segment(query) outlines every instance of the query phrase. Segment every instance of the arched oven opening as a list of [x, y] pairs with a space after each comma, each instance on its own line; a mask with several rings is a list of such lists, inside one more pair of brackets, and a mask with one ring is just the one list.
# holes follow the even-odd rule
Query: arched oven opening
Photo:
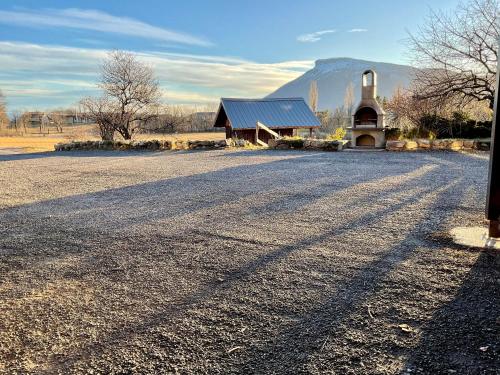
[[376, 127], [377, 125], [378, 117], [377, 113], [373, 108], [369, 107], [362, 107], [355, 113], [354, 118], [354, 126], [372, 126]]
[[364, 147], [371, 148], [375, 147], [375, 139], [373, 136], [366, 134], [362, 135], [361, 135], [356, 138], [356, 146], [359, 147]]

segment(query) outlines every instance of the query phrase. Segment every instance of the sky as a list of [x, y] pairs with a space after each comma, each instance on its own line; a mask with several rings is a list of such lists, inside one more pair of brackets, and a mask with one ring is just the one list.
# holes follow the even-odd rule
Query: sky
[[99, 66], [109, 50], [118, 49], [132, 51], [143, 61], [153, 67], [161, 86], [164, 103], [197, 105], [202, 106], [217, 102], [220, 97], [263, 97], [312, 68], [316, 59], [345, 57], [404, 64], [410, 60], [405, 42], [409, 32], [415, 32], [431, 9], [453, 10], [460, 0], [292, 0], [243, 0], [121, 1], [109, 0], [53, 1], [43, 0], [19, 1], [1, 0], [0, 5], [0, 89], [6, 97], [9, 111], [58, 108], [72, 106], [85, 96], [98, 94]]

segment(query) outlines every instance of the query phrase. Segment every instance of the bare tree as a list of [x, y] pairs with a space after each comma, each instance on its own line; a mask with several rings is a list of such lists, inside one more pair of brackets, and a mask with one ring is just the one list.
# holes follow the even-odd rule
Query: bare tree
[[318, 81], [314, 80], [310, 82], [309, 98], [309, 102], [311, 110], [315, 113], [317, 112], [318, 100], [318, 87], [317, 82]]
[[333, 128], [334, 130], [338, 128], [345, 128], [346, 126], [347, 113], [345, 107], [341, 106], [342, 107], [335, 108], [335, 109], [332, 115], [332, 120]]
[[138, 130], [141, 124], [146, 123], [157, 115], [156, 106], [158, 103], [160, 96], [159, 84], [154, 75], [152, 68], [141, 62], [132, 53], [120, 51], [114, 51], [109, 54], [102, 67], [102, 73], [100, 86], [106, 93], [117, 108], [119, 112], [119, 120], [115, 125], [115, 130], [119, 132], [125, 139], [131, 139], [134, 132]]
[[350, 81], [348, 85], [346, 88], [344, 99], [344, 109], [346, 113], [346, 122], [349, 126], [350, 124], [354, 109], [354, 99], [355, 101], [354, 92], [354, 84]]
[[0, 128], [5, 128], [8, 126], [9, 122], [9, 118], [7, 114], [7, 106], [5, 98], [1, 90], [0, 91]]
[[49, 120], [49, 125], [53, 125], [56, 128], [57, 132], [62, 133], [63, 131], [63, 127], [66, 123], [66, 119], [65, 112], [64, 110], [57, 110], [59, 111], [55, 111], [48, 113], [47, 117]]
[[14, 127], [16, 133], [23, 133], [27, 134], [27, 127], [30, 123], [30, 116], [29, 112], [21, 110], [14, 110], [12, 113], [12, 117], [11, 126]]
[[97, 124], [102, 140], [113, 140], [115, 131], [116, 125], [120, 120], [120, 115], [116, 110], [115, 104], [111, 102], [107, 96], [105, 96], [98, 98], [94, 98], [88, 97], [81, 100], [80, 104], [84, 110], [86, 118]]
[[11, 123], [14, 128], [16, 132], [18, 132], [19, 120], [21, 116], [21, 112], [17, 110], [16, 110], [12, 112], [12, 121]]
[[499, 30], [498, 18], [499, 4], [497, 0], [471, 0], [467, 3], [459, 5], [453, 14], [448, 14], [438, 11], [432, 11], [424, 24], [415, 35], [410, 34], [410, 44], [413, 52], [417, 67], [424, 68], [416, 70], [415, 91], [419, 98], [425, 99], [448, 100], [452, 99], [464, 104], [474, 101], [488, 101], [491, 109], [494, 101], [494, 84], [496, 73]]
[[100, 98], [85, 98], [81, 104], [89, 115], [98, 125], [103, 139], [112, 138], [115, 131], [122, 135], [123, 139], [131, 139], [134, 133], [138, 131], [141, 126], [151, 121], [158, 116], [158, 106], [160, 95], [159, 83], [154, 76], [152, 68], [141, 62], [132, 53], [120, 51], [112, 51], [102, 65], [99, 87], [104, 90], [104, 96]]

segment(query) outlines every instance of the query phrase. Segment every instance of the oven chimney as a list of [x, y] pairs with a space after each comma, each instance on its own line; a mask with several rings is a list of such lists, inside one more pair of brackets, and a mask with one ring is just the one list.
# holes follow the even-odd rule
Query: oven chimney
[[377, 92], [377, 73], [372, 70], [368, 70], [363, 73], [362, 78], [362, 100], [372, 99], [376, 100]]

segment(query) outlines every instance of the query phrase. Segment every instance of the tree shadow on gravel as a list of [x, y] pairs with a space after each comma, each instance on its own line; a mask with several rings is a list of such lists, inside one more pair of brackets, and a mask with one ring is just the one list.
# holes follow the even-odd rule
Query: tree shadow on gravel
[[148, 151], [100, 151], [98, 150], [94, 151], [88, 150], [90, 151], [71, 151], [57, 152], [53, 151], [26, 153], [0, 154], [0, 162], [9, 161], [27, 160], [48, 158], [52, 158], [56, 157], [63, 158], [67, 157], [74, 158], [97, 157], [112, 157], [117, 158], [135, 156], [157, 156], [162, 152]]
[[[84, 347], [77, 353], [64, 357], [64, 365], [69, 367], [73, 363], [89, 356], [99, 355], [102, 350], [128, 339], [130, 335], [145, 334], [158, 325], [164, 324], [198, 304], [229, 290], [237, 283], [244, 283], [248, 277], [272, 264], [280, 261], [293, 253], [323, 242], [341, 234], [365, 228], [367, 224], [374, 220], [383, 220], [384, 216], [392, 212], [403, 209], [410, 203], [417, 201], [433, 191], [436, 187], [423, 189], [415, 195], [409, 195], [401, 199], [396, 203], [377, 210], [372, 211], [352, 221], [333, 228], [316, 236], [306, 238], [300, 241], [278, 247], [235, 269], [228, 270], [222, 280], [214, 280], [177, 303], [147, 316], [139, 323], [114, 331], [98, 342], [89, 346]], [[411, 249], [405, 249], [406, 253], [402, 255], [392, 250], [382, 257], [374, 262], [357, 276], [348, 280], [347, 293], [360, 288], [364, 296], [371, 288], [363, 290], [365, 283], [376, 285], [376, 279], [382, 276], [398, 263], [411, 254]], [[264, 353], [260, 353], [241, 368], [242, 372], [274, 373], [278, 368], [266, 366], [272, 363], [271, 358], [279, 358], [284, 352], [277, 353], [267, 348]], [[332, 299], [327, 305], [321, 306], [318, 312], [311, 312], [318, 315], [305, 316], [297, 330], [302, 330], [303, 324], [316, 323], [323, 318], [324, 324], [329, 324], [332, 320], [336, 311], [344, 305]], [[297, 338], [292, 335], [284, 334], [276, 340], [284, 340], [283, 343], [288, 349], [295, 348], [307, 354], [303, 349], [314, 343], [310, 343], [311, 336]], [[297, 368], [296, 358], [282, 358], [281, 364], [286, 369]], [[360, 294], [345, 295], [347, 304], [355, 304]], [[315, 332], [319, 333], [325, 326], [320, 324], [311, 328], [308, 332], [316, 339]]]
[[[276, 374], [299, 373], [309, 373], [308, 365], [313, 355], [320, 354], [324, 345], [330, 337], [334, 338], [342, 335], [342, 324], [348, 320], [350, 315], [362, 305], [364, 301], [379, 290], [385, 277], [400, 264], [412, 256], [415, 249], [415, 241], [423, 243], [426, 233], [434, 229], [430, 223], [436, 220], [434, 204], [452, 192], [458, 201], [466, 189], [461, 185], [457, 190], [452, 185], [448, 185], [439, 193], [433, 204], [429, 206], [425, 215], [406, 236], [402, 241], [396, 244], [379, 258], [369, 263], [355, 275], [347, 280], [347, 284], [337, 286], [339, 291], [330, 296], [316, 307], [302, 316], [293, 324], [263, 345], [259, 345], [249, 349], [236, 372], [241, 373], [271, 373]], [[358, 366], [349, 358], [343, 358], [344, 367], [334, 368], [327, 366], [330, 370], [334, 369], [340, 373], [351, 371], [353, 366]], [[411, 200], [387, 208], [384, 213], [389, 213], [404, 208]], [[363, 227], [361, 222], [349, 224], [348, 229], [352, 231]], [[426, 194], [437, 189], [429, 189], [415, 197], [416, 200], [423, 198]], [[440, 219], [452, 214], [452, 210], [448, 207], [443, 215]], [[369, 214], [373, 218], [380, 218], [380, 213], [376, 212]], [[394, 347], [394, 352], [400, 352], [401, 348]], [[428, 243], [428, 247], [436, 247], [436, 244]]]
[[[139, 221], [147, 223], [216, 206], [228, 200], [228, 193], [220, 187], [230, 187], [234, 180], [239, 181], [243, 190], [234, 197], [238, 199], [274, 187], [272, 183], [257, 184], [255, 188], [243, 189], [248, 183], [264, 173], [282, 169], [293, 173], [311, 166], [300, 164], [301, 160], [296, 158], [252, 165], [233, 167], [186, 177], [179, 177], [100, 192], [53, 200], [1, 211], [8, 219], [18, 216], [26, 222], [24, 208], [33, 208], [37, 215], [44, 212], [64, 213], [68, 211], [89, 210], [83, 217], [87, 220], [100, 220], [106, 224], [106, 215], [99, 216], [92, 210], [93, 206], [107, 205], [108, 209], [121, 213], [118, 223], [121, 230]], [[431, 206], [419, 225], [407, 235], [408, 245], [404, 241], [370, 264], [357, 275], [350, 279], [341, 294], [332, 296], [320, 306], [301, 317], [297, 324], [283, 332], [269, 345], [251, 352], [239, 370], [243, 372], [257, 369], [261, 372], [277, 372], [292, 368], [299, 368], [307, 362], [308, 356], [317, 351], [331, 330], [350, 314], [351, 309], [375, 291], [381, 278], [412, 254], [412, 240], [421, 237], [423, 228], [435, 210]], [[103, 338], [101, 342], [82, 347], [78, 352], [64, 356], [63, 362], [68, 365], [86, 355], [94, 355], [105, 347], [109, 348], [132, 335], [144, 333], [159, 324], [163, 324], [177, 314], [183, 314], [187, 308], [231, 287], [257, 271], [283, 259], [288, 255], [350, 231], [362, 230], [371, 221], [379, 220], [396, 210], [403, 210], [408, 204], [424, 198], [439, 186], [446, 186], [444, 180], [434, 186], [424, 187], [415, 195], [408, 196], [379, 210], [370, 211], [360, 217], [315, 236], [276, 248], [239, 267], [228, 272], [223, 282], [214, 280], [175, 304], [152, 314], [145, 315], [141, 323], [120, 328]], [[208, 200], [195, 194], [188, 202], [165, 207], [161, 210], [151, 210], [158, 201], [170, 204], [171, 191], [183, 192], [188, 184], [194, 190], [210, 182], [214, 196]], [[398, 178], [403, 174], [412, 172], [422, 164], [415, 164], [402, 167], [383, 176]], [[346, 186], [327, 185], [324, 194], [310, 197], [309, 203]], [[64, 235], [64, 221], [76, 218], [63, 218], [50, 229]], [[349, 183], [354, 184], [371, 181], [372, 177], [362, 176]], [[462, 183], [460, 188], [453, 191], [453, 195], [459, 200], [464, 188]], [[387, 195], [404, 192], [405, 185], [387, 192]], [[434, 173], [438, 176], [446, 172], [446, 167], [440, 166]], [[64, 256], [65, 249], [61, 247], [60, 254], [50, 254], [50, 256]], [[97, 233], [104, 241], [110, 233]], [[130, 202], [121, 200], [121, 196], [131, 196]], [[40, 226], [40, 231], [47, 232], [47, 226]], [[311, 335], [302, 334], [304, 326]], [[288, 179], [287, 184], [295, 184], [296, 180]], [[436, 209], [451, 210], [448, 206]], [[145, 204], [143, 211], [135, 212]], [[37, 216], [29, 219], [37, 222]], [[440, 194], [450, 194], [448, 190]], [[304, 354], [295, 356], [299, 351]]]
[[[16, 220], [22, 220], [24, 234], [32, 230], [42, 238], [60, 233], [71, 237], [80, 233], [72, 233], [65, 222], [69, 220], [81, 227], [89, 226], [88, 231], [95, 231], [95, 235], [105, 235], [109, 232], [125, 233], [125, 228], [139, 224], [145, 224], [193, 213], [277, 189], [291, 188], [312, 186], [316, 189], [311, 192], [304, 190], [287, 197], [275, 196], [268, 203], [272, 208], [273, 202], [302, 198], [300, 203], [306, 203], [303, 197], [307, 197], [308, 204], [349, 186], [378, 180], [374, 177], [356, 175], [354, 181], [347, 179], [335, 179], [331, 182], [318, 181], [329, 176], [327, 172], [304, 175], [310, 168], [310, 162], [300, 158], [282, 159], [251, 165], [241, 165], [218, 170], [105, 190], [21, 205], [0, 210], [0, 218], [4, 221], [13, 224], [0, 229], [3, 238], [7, 239], [13, 228], [21, 228], [15, 225]], [[384, 174], [386, 178], [397, 177], [403, 174], [415, 172], [418, 166], [404, 166], [390, 173]], [[280, 184], [276, 184], [276, 178], [280, 178]]]
[[452, 300], [436, 311], [431, 321], [424, 327], [419, 345], [412, 352], [402, 373], [423, 374], [497, 374], [500, 367], [500, 289], [498, 284], [500, 279], [500, 252], [493, 250], [487, 250], [483, 249], [462, 285]]

